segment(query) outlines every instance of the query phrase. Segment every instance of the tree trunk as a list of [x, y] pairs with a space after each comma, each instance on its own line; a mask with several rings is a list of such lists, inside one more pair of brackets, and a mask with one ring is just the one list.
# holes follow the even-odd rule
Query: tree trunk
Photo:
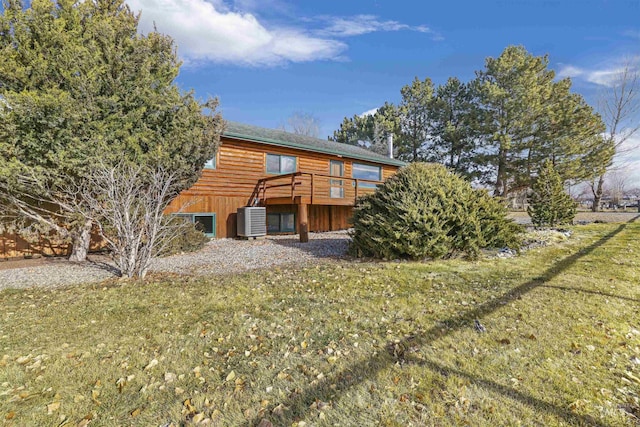
[[604, 176], [600, 176], [596, 186], [594, 182], [591, 186], [593, 197], [593, 203], [591, 208], [592, 212], [598, 212], [600, 209], [600, 202], [602, 197], [603, 191]]
[[86, 260], [89, 250], [92, 226], [92, 220], [88, 220], [71, 233], [72, 239], [72, 250], [69, 259], [70, 261], [81, 262]]
[[497, 177], [494, 192], [494, 196], [499, 196], [506, 197], [506, 188], [507, 184], [506, 179], [506, 153], [501, 149], [499, 154], [498, 165]]

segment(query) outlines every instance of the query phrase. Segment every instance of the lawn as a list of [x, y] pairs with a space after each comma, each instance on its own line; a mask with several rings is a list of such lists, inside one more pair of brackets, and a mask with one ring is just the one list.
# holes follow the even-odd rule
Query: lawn
[[[635, 425], [640, 415], [640, 223], [577, 225], [572, 237], [551, 246], [535, 249], [515, 258], [488, 258], [473, 262], [456, 260], [422, 263], [365, 263], [338, 261], [305, 269], [278, 269], [225, 277], [157, 277], [141, 283], [120, 282], [55, 289], [6, 290], [0, 293], [0, 422], [10, 426], [43, 425], [59, 426], [174, 425], [302, 426], [515, 425]], [[473, 325], [477, 318], [487, 330], [477, 333]]]

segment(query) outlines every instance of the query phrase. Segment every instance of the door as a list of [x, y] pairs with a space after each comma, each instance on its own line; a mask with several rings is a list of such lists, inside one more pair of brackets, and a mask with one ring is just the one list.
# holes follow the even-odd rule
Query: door
[[[344, 198], [344, 181], [340, 179], [336, 179], [330, 178], [330, 198]], [[341, 177], [344, 176], [344, 162], [340, 161], [332, 160], [330, 162], [330, 176], [337, 176]]]

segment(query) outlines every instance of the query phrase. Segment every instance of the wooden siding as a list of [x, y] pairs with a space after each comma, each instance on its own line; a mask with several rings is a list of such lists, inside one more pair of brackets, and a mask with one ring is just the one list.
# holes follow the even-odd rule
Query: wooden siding
[[[36, 240], [26, 239], [18, 234], [12, 233], [8, 233], [0, 234], [0, 260], [37, 256], [47, 256], [51, 257], [68, 256], [71, 251], [71, 244], [60, 238], [53, 232], [46, 235], [42, 235]], [[104, 243], [99, 235], [94, 231], [91, 236], [90, 247], [90, 251], [98, 251], [104, 248]]]
[[[182, 193], [170, 205], [166, 213], [216, 213], [216, 237], [236, 237], [236, 213], [238, 208], [246, 206], [259, 180], [274, 175], [266, 173], [266, 153], [293, 156], [297, 158], [296, 167], [299, 172], [330, 175], [330, 160], [342, 161], [344, 165], [344, 178], [351, 178], [352, 170], [352, 159], [335, 155], [317, 153], [300, 149], [286, 148], [232, 138], [223, 137], [221, 146], [217, 155], [217, 169], [204, 169], [202, 175], [195, 185]], [[352, 206], [340, 206], [339, 204], [351, 204], [344, 200], [327, 197], [317, 200], [323, 204], [309, 205], [309, 232], [337, 230], [348, 228], [352, 210]], [[69, 245], [50, 236], [44, 236], [37, 242], [29, 242], [13, 234], [0, 234], [0, 259], [41, 254], [46, 255], [68, 255]], [[267, 206], [267, 212], [289, 212], [297, 214], [298, 210], [296, 205], [281, 204]], [[378, 166], [382, 168], [384, 180], [397, 171], [398, 167], [359, 160], [353, 162]], [[279, 189], [269, 189], [269, 197], [291, 197], [291, 186], [284, 186]], [[329, 192], [330, 185], [329, 178], [319, 178], [315, 184], [319, 190]], [[345, 198], [354, 191], [345, 181]], [[93, 239], [93, 248], [99, 248], [99, 239]], [[307, 175], [303, 180], [309, 180]]]
[[[224, 137], [218, 153], [216, 169], [205, 169], [200, 178], [193, 187], [183, 192], [169, 207], [168, 213], [179, 212], [216, 213], [216, 237], [236, 237], [236, 210], [248, 204], [259, 180], [274, 175], [266, 173], [266, 154], [295, 156], [297, 171], [307, 173], [330, 174], [330, 159], [344, 162], [344, 178], [351, 178], [352, 170], [352, 159], [297, 149], [287, 148]], [[322, 231], [347, 229], [352, 210], [351, 206], [338, 206], [340, 199], [331, 200], [328, 196], [324, 201], [325, 205], [309, 205], [309, 231]], [[369, 164], [381, 167], [384, 180], [397, 171], [398, 167], [353, 159], [355, 163]], [[269, 189], [268, 198], [290, 197], [291, 193], [290, 185]], [[297, 213], [297, 207], [293, 205], [268, 205], [267, 212], [288, 212]], [[353, 190], [345, 188], [348, 195]], [[300, 178], [308, 181], [308, 177]], [[321, 181], [318, 185], [325, 186]]]

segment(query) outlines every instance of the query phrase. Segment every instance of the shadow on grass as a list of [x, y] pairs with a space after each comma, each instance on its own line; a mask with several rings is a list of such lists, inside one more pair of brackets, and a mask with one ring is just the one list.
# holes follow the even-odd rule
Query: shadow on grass
[[[580, 260], [605, 244], [625, 229], [628, 225], [637, 219], [635, 217], [626, 223], [620, 224], [617, 228], [589, 246], [559, 261], [539, 276], [510, 290], [502, 296], [480, 305], [462, 314], [443, 320], [448, 329], [432, 327], [400, 342], [399, 347], [420, 346], [427, 344], [465, 328], [473, 327], [474, 319], [481, 319], [538, 287], [545, 286], [545, 282], [552, 280]], [[318, 400], [329, 401], [335, 396], [364, 381], [375, 376], [375, 373], [392, 365], [398, 360], [385, 351], [376, 355], [362, 359], [327, 377], [324, 381], [292, 395], [281, 403], [290, 408], [280, 416], [272, 417], [271, 414], [276, 405], [272, 405], [265, 410], [266, 418], [277, 418], [277, 425], [290, 425], [293, 421], [303, 418], [310, 405]], [[486, 387], [507, 397], [533, 407], [537, 410], [546, 412], [566, 422], [594, 426], [607, 426], [590, 416], [578, 414], [569, 411], [564, 407], [544, 401], [506, 386], [484, 379], [476, 377], [466, 372], [444, 367], [434, 362], [421, 362], [426, 366], [443, 375], [454, 374], [467, 378], [482, 387]], [[248, 426], [256, 426], [262, 417], [256, 417], [243, 425]], [[384, 348], [392, 348], [399, 343], [390, 341]], [[330, 388], [329, 384], [336, 384], [335, 388]]]
[[551, 285], [541, 285], [541, 287], [556, 289], [565, 291], [569, 291], [579, 293], [584, 293], [596, 295], [604, 297], [609, 297], [633, 302], [640, 303], [640, 300], [629, 297], [621, 296], [613, 294], [600, 291], [583, 289], [581, 288], [570, 287]]

